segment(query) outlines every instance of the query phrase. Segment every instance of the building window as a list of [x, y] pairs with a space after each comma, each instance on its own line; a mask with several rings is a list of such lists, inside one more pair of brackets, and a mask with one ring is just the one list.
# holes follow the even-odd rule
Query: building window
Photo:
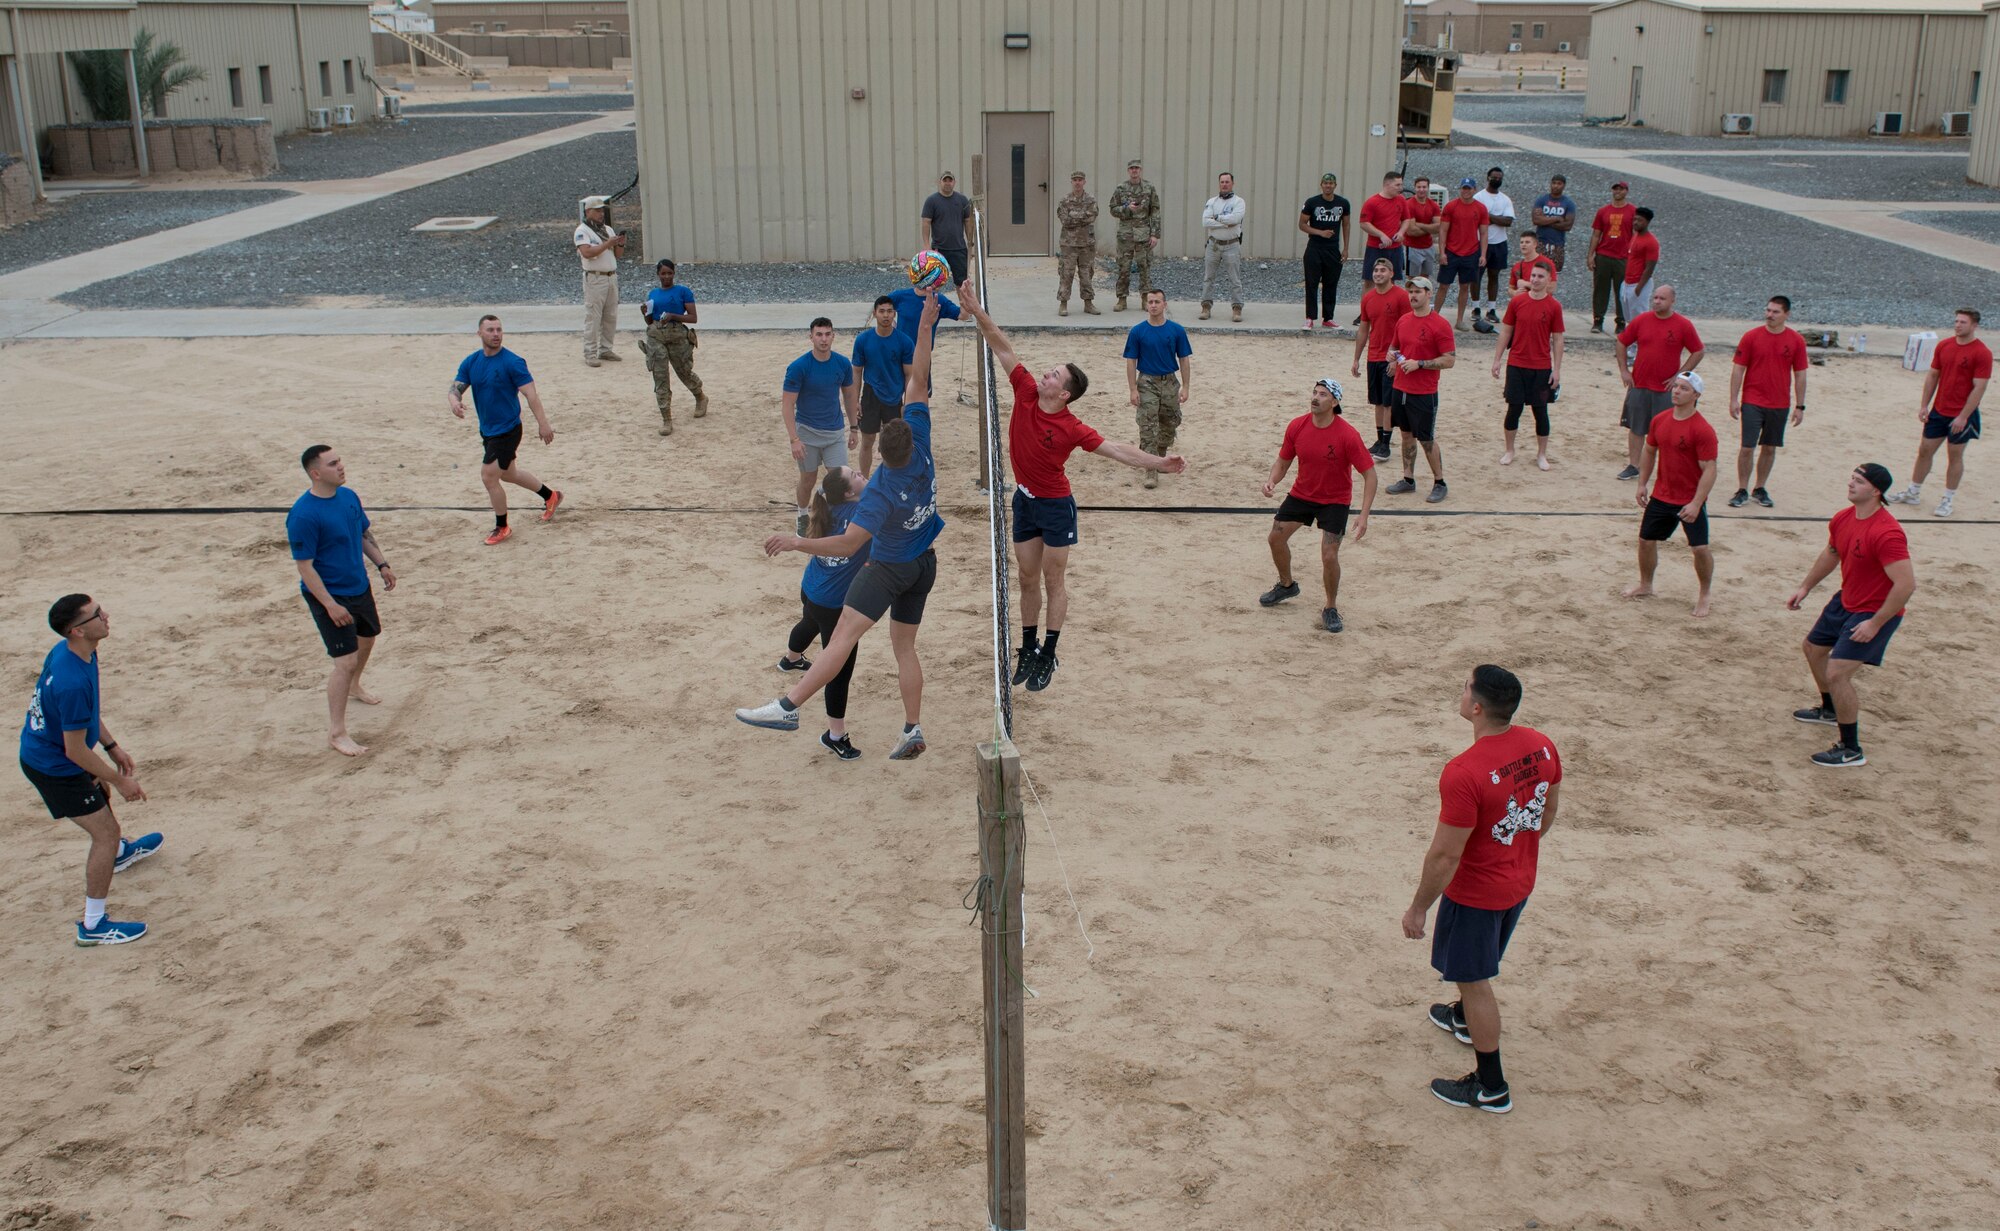
[[228, 83], [232, 108], [242, 108], [244, 104], [244, 99], [241, 69], [231, 67], [228, 71]]
[[1969, 106], [1976, 107], [1979, 101], [1981, 81], [1981, 71], [1974, 70], [1972, 74], [1971, 92]]
[[1830, 105], [1845, 105], [1847, 101], [1850, 75], [1850, 70], [1845, 69], [1827, 70], [1823, 103]]
[[271, 105], [274, 101], [274, 93], [270, 65], [258, 66], [258, 78], [261, 101], [265, 105]]
[[1519, 40], [1522, 36], [1523, 28], [1523, 24], [1518, 22], [1510, 23], [1509, 30], [1509, 38], [1515, 40]]
[[352, 96], [355, 92], [355, 77], [354, 62], [349, 59], [343, 61], [344, 88], [346, 94]]
[[1011, 147], [1010, 169], [1012, 174], [1012, 186], [1010, 216], [1012, 225], [1026, 225], [1027, 217], [1025, 186], [1026, 173], [1025, 160], [1025, 145], [1016, 144]]
[[331, 65], [329, 61], [319, 61], [318, 66], [321, 95], [330, 99], [333, 92], [332, 88]]
[[1537, 41], [1543, 41], [1546, 37], [1546, 26], [1542, 23], [1534, 23], [1532, 27], [1532, 38]]
[[1782, 105], [1785, 101], [1788, 71], [1766, 69], [1763, 75], [1762, 103], [1770, 105]]

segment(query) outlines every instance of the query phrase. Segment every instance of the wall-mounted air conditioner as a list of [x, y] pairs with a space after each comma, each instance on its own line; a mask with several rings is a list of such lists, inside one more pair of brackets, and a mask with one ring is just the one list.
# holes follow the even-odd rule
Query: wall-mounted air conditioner
[[1722, 116], [1722, 132], [1730, 134], [1748, 134], [1755, 132], [1755, 117], [1751, 114], [1730, 113]]
[[1510, 42], [1507, 47], [1508, 51], [1516, 53], [1521, 52], [1523, 45], [1519, 42]]
[[329, 132], [331, 127], [331, 110], [327, 108], [310, 108], [307, 113], [307, 126], [310, 131], [317, 132]]
[[383, 113], [386, 119], [399, 120], [402, 116], [403, 99], [397, 95], [385, 95], [383, 99]]
[[332, 124], [337, 127], [349, 127], [355, 123], [355, 107], [350, 104], [343, 104], [332, 107]]
[[1572, 49], [1572, 45], [1569, 41], [1558, 42], [1557, 49], [1559, 53], [1569, 53]]
[[1871, 133], [1875, 135], [1901, 135], [1904, 131], [1904, 114], [1900, 112], [1884, 112], [1876, 114]]
[[1943, 113], [1941, 128], [1944, 135], [1955, 136], [1965, 136], [1970, 134], [1972, 113], [1968, 111]]

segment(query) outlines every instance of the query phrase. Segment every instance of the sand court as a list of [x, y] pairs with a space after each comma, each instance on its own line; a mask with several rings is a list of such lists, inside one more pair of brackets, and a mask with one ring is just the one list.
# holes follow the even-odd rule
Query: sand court
[[[984, 1187], [977, 935], [959, 901], [975, 875], [972, 745], [992, 730], [987, 533], [977, 471], [969, 328], [946, 326], [937, 358], [941, 573], [924, 626], [926, 756], [886, 762], [902, 714], [886, 635], [864, 639], [848, 722], [861, 762], [822, 753], [817, 698], [793, 735], [741, 727], [729, 710], [775, 697], [803, 557], [760, 553], [792, 518], [778, 379], [806, 338], [705, 332], [697, 359], [715, 409], [661, 440], [642, 363], [582, 367], [571, 335], [519, 335], [558, 436], [520, 459], [569, 501], [548, 526], [518, 499], [513, 541], [488, 549], [476, 430], [445, 410], [445, 385], [473, 337], [11, 343], [0, 354], [11, 446], [0, 460], [0, 510], [286, 507], [303, 487], [299, 449], [335, 444], [399, 577], [368, 683], [386, 702], [349, 713], [364, 759], [323, 751], [325, 663], [283, 543], [283, 512], [0, 518], [0, 669], [24, 706], [54, 596], [84, 588], [118, 620], [102, 654], [107, 719], [136, 754], [152, 802], [117, 807], [127, 833], [166, 832], [162, 854], [116, 880], [112, 910], [153, 925], [143, 943], [95, 952], [69, 945], [83, 839], [16, 780], [5, 796], [14, 870], [0, 896], [0, 1206], [18, 1226], [217, 1227], [957, 1227], [977, 1221]], [[1554, 409], [1556, 469], [1499, 468], [1501, 403], [1489, 338], [1465, 334], [1439, 419], [1451, 500], [1380, 497], [1366, 538], [1342, 549], [1344, 635], [1319, 633], [1315, 553], [1295, 540], [1303, 598], [1266, 611], [1268, 514], [1085, 511], [1055, 684], [1016, 698], [1017, 736], [1097, 950], [1088, 960], [1038, 811], [1030, 816], [1027, 1046], [1031, 1217], [1046, 1227], [1974, 1226], [1991, 1206], [1995, 955], [1991, 634], [2000, 505], [1978, 446], [1952, 522], [1902, 508], [1921, 586], [1884, 666], [1861, 676], [1866, 769], [1830, 774], [1806, 763], [1831, 734], [1789, 718], [1813, 697], [1797, 644], [1811, 616], [1785, 610], [1859, 461], [1908, 477], [1919, 379], [1884, 357], [1830, 360], [1772, 479], [1777, 514], [1723, 510], [1734, 477], [1725, 349], [1704, 363], [1724, 470], [1710, 503], [1717, 564], [1714, 616], [1689, 620], [1695, 580], [1679, 538], [1662, 548], [1655, 600], [1625, 602], [1637, 529], [1609, 348], [1579, 345]], [[1475, 662], [1507, 664], [1528, 688], [1519, 718], [1561, 742], [1564, 806], [1499, 987], [1515, 1114], [1473, 1117], [1430, 1099], [1424, 1083], [1472, 1066], [1423, 1011], [1449, 995], [1398, 929], [1437, 810], [1436, 772], [1469, 741], [1457, 689]], [[1258, 492], [1284, 427], [1322, 374], [1347, 385], [1350, 419], [1372, 439], [1348, 340], [1201, 337], [1180, 444], [1191, 470], [1146, 492], [1136, 471], [1080, 456], [1069, 467], [1083, 506], [1276, 508]], [[1015, 339], [1032, 370], [1074, 357], [1094, 380], [1078, 414], [1114, 439], [1134, 440], [1119, 333]]]

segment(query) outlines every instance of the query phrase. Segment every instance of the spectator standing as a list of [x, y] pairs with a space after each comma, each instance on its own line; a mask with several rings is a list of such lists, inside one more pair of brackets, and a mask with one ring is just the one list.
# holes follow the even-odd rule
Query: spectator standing
[[1440, 229], [1440, 204], [1432, 199], [1430, 179], [1419, 175], [1413, 182], [1412, 193], [1405, 205], [1407, 224], [1404, 235], [1406, 275], [1410, 277], [1422, 276], [1436, 279], [1439, 271], [1436, 238]]
[[1306, 317], [1304, 329], [1310, 331], [1317, 319], [1325, 329], [1334, 329], [1338, 282], [1342, 271], [1343, 255], [1351, 241], [1352, 219], [1350, 202], [1337, 193], [1337, 177], [1330, 171], [1321, 177], [1319, 193], [1306, 199], [1299, 216], [1298, 227], [1307, 237], [1304, 259], [1305, 305]]
[[1232, 321], [1241, 322], [1244, 303], [1241, 270], [1243, 224], [1247, 213], [1247, 204], [1235, 193], [1233, 174], [1225, 171], [1218, 176], [1218, 193], [1205, 203], [1202, 219], [1205, 235], [1203, 282], [1200, 319], [1209, 319], [1213, 296], [1213, 285], [1218, 267], [1230, 278], [1232, 301]]
[[1628, 250], [1622, 284], [1619, 315], [1621, 323], [1635, 319], [1649, 308], [1653, 279], [1661, 254], [1658, 238], [1652, 233], [1651, 226], [1654, 214], [1650, 208], [1641, 206], [1634, 209], [1633, 234]]
[[573, 242], [582, 263], [584, 306], [583, 352], [586, 366], [597, 367], [604, 361], [619, 361], [623, 358], [611, 348], [616, 329], [619, 294], [617, 278], [617, 261], [623, 254], [627, 239], [611, 226], [608, 215], [608, 197], [592, 196], [585, 199], [585, 218], [573, 232]]
[[969, 265], [966, 225], [972, 206], [968, 197], [955, 191], [955, 174], [947, 169], [940, 176], [938, 190], [926, 199], [922, 209], [921, 248], [938, 250], [945, 257], [952, 271], [954, 286], [967, 278]]
[[1543, 253], [1551, 262], [1558, 276], [1564, 267], [1567, 241], [1575, 220], [1576, 208], [1574, 201], [1566, 193], [1566, 177], [1559, 174], [1551, 178], [1549, 191], [1536, 199], [1532, 206], [1531, 219], [1534, 234]]
[[1060, 226], [1058, 316], [1067, 316], [1072, 281], [1078, 285], [1086, 314], [1099, 315], [1093, 301], [1095, 226], [1100, 211], [1097, 203], [1087, 190], [1085, 173], [1080, 170], [1072, 173], [1072, 189], [1057, 205], [1057, 218]]
[[1505, 175], [1499, 166], [1488, 169], [1485, 189], [1473, 198], [1486, 207], [1489, 216], [1485, 239], [1487, 245], [1485, 267], [1486, 294], [1483, 303], [1486, 323], [1498, 326], [1500, 290], [1509, 262], [1508, 241], [1514, 218], [1515, 207], [1509, 196], [1500, 190]]
[[1615, 295], [1623, 283], [1636, 209], [1626, 200], [1630, 185], [1621, 179], [1611, 185], [1612, 201], [1598, 210], [1593, 221], [1591, 245], [1586, 255], [1586, 268], [1593, 274], [1592, 293], [1592, 333], [1602, 333], [1607, 303], [1616, 314], [1616, 331], [1622, 331], [1627, 323], [1622, 304]]
[[1135, 269], [1141, 295], [1152, 289], [1151, 262], [1162, 231], [1161, 202], [1157, 189], [1144, 179], [1141, 160], [1133, 159], [1128, 164], [1128, 180], [1113, 191], [1109, 204], [1110, 211], [1117, 224], [1116, 312], [1125, 310], [1132, 276]]
[[1371, 270], [1377, 257], [1385, 257], [1391, 261], [1395, 281], [1401, 282], [1405, 275], [1405, 261], [1404, 236], [1408, 219], [1406, 203], [1402, 193], [1403, 180], [1401, 175], [1393, 171], [1384, 175], [1380, 190], [1365, 200], [1360, 209], [1361, 224], [1365, 239], [1364, 265]]

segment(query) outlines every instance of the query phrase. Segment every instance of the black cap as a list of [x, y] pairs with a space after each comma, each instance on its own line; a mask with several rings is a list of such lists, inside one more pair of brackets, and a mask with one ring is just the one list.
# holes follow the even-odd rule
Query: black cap
[[1882, 494], [1886, 494], [1893, 485], [1893, 477], [1888, 468], [1878, 463], [1870, 462], [1857, 467], [1856, 471]]

